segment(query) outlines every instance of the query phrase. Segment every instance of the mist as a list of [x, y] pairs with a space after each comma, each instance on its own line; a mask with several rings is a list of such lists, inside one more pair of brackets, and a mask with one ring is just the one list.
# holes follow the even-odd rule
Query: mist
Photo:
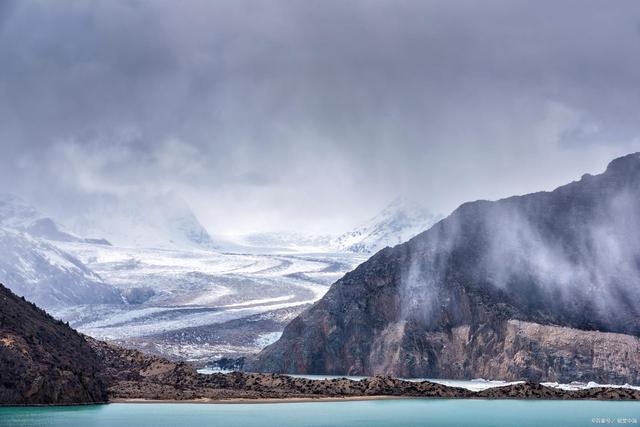
[[505, 302], [518, 308], [513, 314], [516, 318], [537, 318], [553, 323], [567, 322], [577, 327], [637, 334], [637, 322], [640, 312], [635, 302], [640, 296], [638, 281], [640, 273], [640, 225], [637, 214], [640, 210], [637, 180], [638, 162], [640, 155], [636, 153], [614, 161], [601, 176], [584, 175], [582, 179], [549, 192], [543, 192], [491, 202], [483, 201], [465, 204], [430, 230], [417, 237], [408, 244], [406, 255], [410, 261], [405, 266], [400, 283], [401, 319], [437, 326], [442, 316], [460, 316], [459, 309], [450, 309], [450, 301], [460, 301], [452, 296], [460, 285], [471, 295], [480, 288], [489, 294], [494, 301], [502, 301], [505, 295], [511, 295]]
[[398, 195], [418, 200], [435, 213], [447, 214], [467, 200], [497, 198], [555, 187], [586, 172], [599, 173], [611, 158], [640, 149], [637, 114], [640, 108], [640, 6], [637, 2], [563, 1], [549, 3], [517, 1], [459, 2], [418, 1], [218, 2], [192, 0], [180, 3], [160, 1], [80, 2], [3, 1], [0, 13], [0, 190], [15, 193], [62, 219], [74, 215], [80, 203], [109, 196], [131, 201], [147, 195], [179, 194], [210, 232], [226, 234], [285, 229], [314, 232], [340, 232], [366, 219]]

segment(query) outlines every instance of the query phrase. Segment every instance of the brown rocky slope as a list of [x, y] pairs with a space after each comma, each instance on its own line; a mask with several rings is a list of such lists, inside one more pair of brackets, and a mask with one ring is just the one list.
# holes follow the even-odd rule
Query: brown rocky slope
[[104, 402], [108, 400], [106, 384], [99, 374], [102, 368], [102, 362], [82, 336], [67, 325], [54, 319], [41, 309], [19, 297], [0, 284], [0, 404], [59, 404]]

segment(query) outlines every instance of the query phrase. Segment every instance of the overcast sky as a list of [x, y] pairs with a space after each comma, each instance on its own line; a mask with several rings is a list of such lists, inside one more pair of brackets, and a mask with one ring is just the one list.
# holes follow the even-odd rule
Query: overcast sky
[[369, 217], [390, 200], [401, 195], [417, 199], [434, 212], [446, 214], [462, 202], [553, 188], [588, 173], [601, 172], [612, 157], [640, 150], [640, 1], [374, 1], [239, 1], [2, 1], [0, 7], [0, 188], [61, 212], [88, 194], [113, 194], [125, 197], [173, 191], [184, 197], [210, 231], [228, 233], [263, 230], [341, 231]]

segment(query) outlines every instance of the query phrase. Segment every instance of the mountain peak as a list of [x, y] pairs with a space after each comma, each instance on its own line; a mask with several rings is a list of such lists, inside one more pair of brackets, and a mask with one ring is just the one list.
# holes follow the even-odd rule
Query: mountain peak
[[441, 218], [429, 212], [424, 206], [413, 200], [403, 197], [398, 197], [392, 201], [377, 215], [355, 229], [340, 236], [336, 240], [335, 246], [340, 250], [362, 253], [373, 253], [387, 246], [394, 246], [405, 241], [427, 229]]
[[11, 229], [18, 231], [27, 233], [34, 237], [55, 241], [82, 241], [79, 237], [67, 232], [55, 221], [42, 213], [19, 196], [7, 193], [0, 193], [0, 227]]
[[611, 161], [608, 165], [605, 173], [627, 174], [637, 172], [640, 168], [640, 152], [635, 152], [615, 159]]
[[66, 220], [69, 228], [78, 234], [88, 236], [100, 236], [118, 246], [199, 249], [213, 249], [218, 246], [198, 219], [188, 204], [174, 192], [152, 195], [136, 193], [120, 196], [104, 194], [88, 196], [74, 214]]

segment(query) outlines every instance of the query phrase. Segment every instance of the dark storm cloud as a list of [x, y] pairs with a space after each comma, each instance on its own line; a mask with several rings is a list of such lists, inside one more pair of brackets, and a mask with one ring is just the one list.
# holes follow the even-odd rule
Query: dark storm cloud
[[488, 2], [368, 1], [239, 1], [217, 2], [122, 1], [66, 2], [25, 1], [0, 3], [0, 127], [2, 186], [42, 200], [67, 200], [78, 194], [101, 192], [128, 194], [152, 190], [176, 190], [190, 201], [209, 225], [225, 228], [277, 227], [338, 228], [360, 218], [400, 192], [422, 200], [435, 210], [448, 210], [466, 199], [499, 197], [514, 193], [547, 188], [603, 168], [610, 157], [640, 148], [640, 3], [633, 1]]

